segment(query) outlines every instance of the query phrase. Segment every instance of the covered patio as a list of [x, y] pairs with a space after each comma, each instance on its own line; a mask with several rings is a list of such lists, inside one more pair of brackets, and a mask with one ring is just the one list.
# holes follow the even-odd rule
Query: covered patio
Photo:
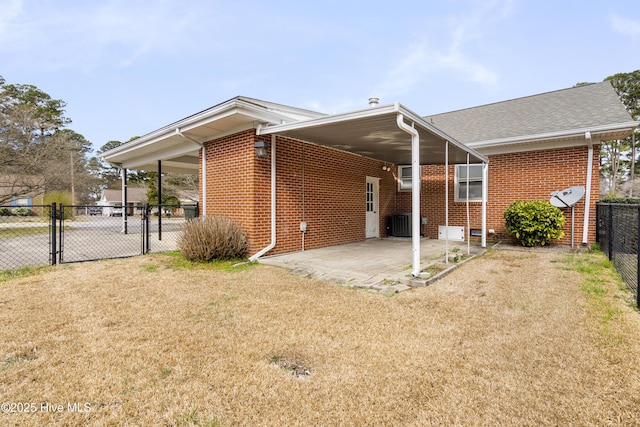
[[[487, 185], [487, 172], [488, 158], [454, 139], [412, 111], [398, 103], [378, 107], [376, 99], [370, 108], [342, 114], [336, 114], [288, 124], [258, 126], [257, 135], [272, 135], [272, 164], [275, 164], [275, 155], [276, 135], [289, 137], [345, 151], [396, 165], [411, 165], [411, 253], [406, 255], [412, 260], [411, 275], [415, 278], [420, 278], [423, 274], [421, 263], [421, 169], [422, 165], [445, 165], [443, 204], [445, 208], [445, 241], [444, 256], [448, 258], [449, 246], [449, 165], [478, 163], [482, 163], [482, 217], [481, 246], [486, 248], [486, 210], [488, 194]], [[273, 230], [272, 241], [276, 242], [275, 227], [276, 186], [275, 182], [276, 170], [272, 169], [272, 214]], [[467, 224], [466, 228], [467, 254], [471, 253], [468, 241], [470, 237], [468, 192], [467, 194]], [[255, 260], [268, 252], [268, 247], [251, 258]], [[467, 180], [467, 192], [469, 187]]]
[[[261, 258], [260, 263], [286, 268], [300, 276], [336, 283], [344, 286], [367, 289], [385, 294], [391, 294], [415, 287], [425, 286], [458, 266], [465, 261], [482, 253], [486, 250], [477, 244], [470, 245], [470, 255], [466, 254], [468, 249], [466, 242], [446, 242], [441, 240], [422, 238], [420, 242], [421, 264], [423, 272], [419, 279], [412, 276], [410, 262], [412, 250], [409, 238], [392, 238], [370, 239], [359, 242]], [[445, 262], [445, 251], [449, 252], [449, 263]]]

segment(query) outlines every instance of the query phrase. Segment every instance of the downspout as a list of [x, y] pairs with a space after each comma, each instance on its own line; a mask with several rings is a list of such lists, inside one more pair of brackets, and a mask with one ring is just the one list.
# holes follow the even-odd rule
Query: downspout
[[[249, 261], [255, 261], [275, 247], [276, 243], [276, 136], [271, 134], [271, 240], [270, 244], [249, 258]], [[259, 134], [259, 130], [258, 128], [257, 134]]]
[[157, 168], [158, 172], [157, 183], [158, 210], [158, 240], [162, 240], [162, 179], [161, 181], [162, 173], [162, 161], [157, 159]]
[[466, 181], [466, 212], [467, 234], [467, 255], [471, 255], [470, 248], [471, 233], [470, 224], [470, 217], [469, 194], [469, 184], [470, 180], [469, 171], [469, 154], [467, 151], [466, 176], [467, 180]]
[[482, 183], [482, 231], [481, 244], [482, 248], [487, 248], [487, 223], [486, 219], [487, 213], [488, 191], [488, 164], [483, 162], [482, 167], [483, 180]]
[[121, 170], [122, 178], [121, 176], [122, 184], [122, 198], [121, 202], [122, 206], [122, 228], [121, 232], [127, 235], [127, 217], [126, 213], [127, 197], [127, 169], [121, 166]]
[[593, 144], [591, 136], [591, 133], [587, 131], [585, 134], [585, 138], [587, 142], [588, 148], [588, 159], [585, 196], [584, 216], [582, 246], [583, 245], [587, 246], [588, 242], [589, 221], [590, 211], [590, 198], [592, 182], [593, 156], [594, 156], [593, 149]]
[[202, 210], [202, 216], [205, 217], [206, 215], [206, 150], [204, 144], [192, 138], [185, 135], [181, 132], [179, 128], [176, 128], [175, 133], [180, 136], [196, 144], [201, 147], [202, 163], [201, 183], [202, 189], [202, 200], [199, 204]]
[[413, 127], [408, 125], [404, 122], [404, 118], [402, 114], [397, 114], [397, 124], [400, 129], [411, 135], [411, 150], [412, 156], [411, 160], [412, 172], [412, 241], [413, 265], [411, 273], [413, 277], [419, 277], [421, 271], [420, 264], [420, 192], [421, 176], [419, 150], [419, 144], [420, 140], [418, 131]]
[[449, 265], [449, 141], [446, 141], [445, 144], [445, 263]]

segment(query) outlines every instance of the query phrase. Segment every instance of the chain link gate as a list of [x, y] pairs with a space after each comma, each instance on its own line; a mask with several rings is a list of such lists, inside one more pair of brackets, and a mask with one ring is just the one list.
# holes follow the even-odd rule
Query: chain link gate
[[51, 205], [32, 205], [20, 207], [10, 206], [0, 206], [0, 270], [8, 270], [20, 268], [88, 261], [111, 258], [124, 258], [152, 252], [176, 251], [180, 233], [186, 221], [198, 215], [198, 205], [146, 205], [142, 207], [131, 206], [119, 211], [92, 205], [68, 205], [52, 203]]

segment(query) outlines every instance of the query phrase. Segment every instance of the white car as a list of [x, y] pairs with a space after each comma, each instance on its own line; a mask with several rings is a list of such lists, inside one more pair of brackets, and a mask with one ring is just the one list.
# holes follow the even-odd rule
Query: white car
[[120, 206], [110, 206], [108, 207], [104, 207], [102, 211], [103, 216], [107, 216], [111, 217], [116, 216], [122, 216], [123, 214], [123, 208]]

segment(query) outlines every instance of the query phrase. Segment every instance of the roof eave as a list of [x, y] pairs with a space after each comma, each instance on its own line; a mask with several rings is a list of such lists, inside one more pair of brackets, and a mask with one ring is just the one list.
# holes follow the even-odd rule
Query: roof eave
[[[186, 132], [190, 130], [238, 113], [247, 115], [254, 118], [256, 122], [271, 124], [280, 124], [287, 121], [288, 117], [269, 110], [263, 106], [242, 97], [237, 97], [223, 103], [158, 129], [132, 141], [125, 143], [102, 154], [102, 157], [107, 161], [112, 157], [126, 153], [158, 142], [167, 138], [175, 135], [177, 128], [182, 132]], [[196, 145], [195, 141], [190, 141], [184, 140], [192, 145]], [[206, 142], [207, 138], [199, 142]]]
[[639, 121], [630, 121], [632, 122], [620, 123], [611, 125], [587, 127], [583, 128], [544, 133], [540, 134], [528, 135], [523, 136], [471, 142], [466, 144], [469, 147], [476, 149], [498, 148], [502, 146], [512, 146], [516, 144], [523, 144], [553, 140], [558, 139], [569, 139], [583, 137], [588, 132], [594, 135], [616, 132], [628, 135], [632, 130], [640, 125]]

